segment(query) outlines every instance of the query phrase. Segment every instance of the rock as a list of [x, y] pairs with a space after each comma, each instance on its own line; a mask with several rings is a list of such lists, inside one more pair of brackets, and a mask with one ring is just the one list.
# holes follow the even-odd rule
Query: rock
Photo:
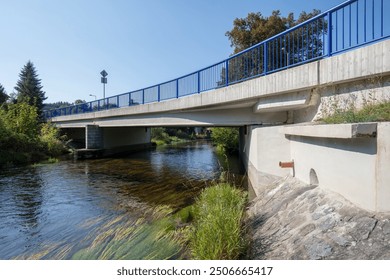
[[344, 247], [352, 245], [351, 241], [349, 240], [345, 237], [344, 236], [334, 232], [332, 232], [328, 234], [328, 237], [336, 243], [341, 246]]
[[384, 223], [382, 227], [383, 233], [387, 235], [390, 235], [390, 222], [389, 220], [385, 220], [387, 221], [384, 221]]
[[356, 225], [351, 232], [352, 237], [357, 241], [365, 240], [369, 238], [370, 233], [372, 232], [376, 225], [378, 221], [376, 219], [368, 217], [361, 217], [356, 220]]
[[337, 221], [337, 217], [334, 216], [336, 215], [329, 215], [320, 223], [319, 228], [324, 232], [325, 232], [331, 229], [336, 225]]
[[305, 236], [312, 232], [316, 229], [316, 226], [313, 224], [308, 224], [302, 228], [299, 232], [300, 237], [301, 236]]
[[[251, 227], [253, 232], [252, 249], [252, 259], [332, 259], [336, 260], [347, 259], [390, 259], [390, 213], [372, 213], [357, 207], [339, 195], [320, 188], [310, 188], [302, 183], [297, 182], [295, 178], [287, 177], [272, 186], [265, 186], [262, 193], [248, 209], [251, 219]], [[266, 193], [273, 193], [272, 198]]]
[[309, 243], [305, 245], [305, 247], [310, 258], [311, 259], [317, 260], [331, 255], [332, 249], [332, 247], [328, 244], [323, 241], [316, 238], [314, 238], [308, 242]]

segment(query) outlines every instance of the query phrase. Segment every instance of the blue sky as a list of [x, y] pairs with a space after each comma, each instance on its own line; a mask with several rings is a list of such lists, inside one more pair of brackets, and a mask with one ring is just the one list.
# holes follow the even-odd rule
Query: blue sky
[[244, 17], [250, 12], [261, 12], [265, 17], [278, 8], [284, 16], [293, 11], [297, 18], [301, 11], [311, 11], [315, 8], [324, 11], [343, 2], [343, 0], [175, 0], [113, 0], [109, 1], [91, 0], [0, 0], [0, 82], [8, 93], [12, 92], [21, 69], [29, 59], [33, 62], [39, 74], [48, 102], [64, 101], [73, 102], [77, 99], [93, 100], [92, 94], [102, 97], [102, 86], [99, 72], [104, 69], [108, 72], [108, 83], [106, 87], [106, 97], [149, 86], [181, 76], [225, 59], [233, 52], [225, 32], [232, 29], [234, 18]]

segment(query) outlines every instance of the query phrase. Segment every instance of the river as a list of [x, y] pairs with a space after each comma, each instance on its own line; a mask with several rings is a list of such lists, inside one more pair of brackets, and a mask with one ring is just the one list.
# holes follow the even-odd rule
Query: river
[[[243, 182], [238, 157], [227, 158], [217, 155], [211, 143], [199, 141], [175, 146], [159, 147], [154, 150], [135, 153], [126, 157], [89, 160], [66, 160], [53, 164], [13, 168], [1, 171], [0, 176], [0, 259], [58, 259], [85, 258], [90, 259], [99, 258], [112, 259], [131, 258], [136, 259], [147, 258], [181, 258], [179, 249], [172, 249], [172, 255], [168, 256], [146, 251], [156, 241], [148, 237], [149, 231], [140, 231], [143, 225], [147, 225], [162, 211], [171, 214], [193, 203], [200, 191], [219, 178], [223, 169], [228, 171], [238, 183]], [[124, 239], [131, 240], [131, 244], [123, 245]], [[132, 255], [127, 253], [131, 247]], [[137, 245], [140, 252], [136, 252]]]

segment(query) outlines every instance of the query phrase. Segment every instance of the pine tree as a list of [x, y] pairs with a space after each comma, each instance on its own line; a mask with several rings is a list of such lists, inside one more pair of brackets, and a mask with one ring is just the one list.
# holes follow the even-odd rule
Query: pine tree
[[15, 88], [17, 95], [17, 102], [24, 102], [37, 108], [38, 116], [42, 119], [43, 101], [46, 100], [45, 91], [42, 91], [41, 81], [38, 77], [36, 70], [32, 62], [28, 61], [21, 71], [19, 75], [19, 79]]
[[0, 105], [6, 102], [9, 97], [6, 93], [6, 92], [3, 86], [2, 85], [1, 83], [0, 86]]

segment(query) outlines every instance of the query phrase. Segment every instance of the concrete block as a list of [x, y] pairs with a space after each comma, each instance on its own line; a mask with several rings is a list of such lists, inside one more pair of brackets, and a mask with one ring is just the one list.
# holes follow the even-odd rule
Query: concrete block
[[339, 138], [346, 139], [362, 137], [375, 137], [377, 130], [377, 123], [360, 123], [356, 124], [336, 124], [312, 125], [314, 124], [300, 125], [286, 126], [281, 129], [282, 132], [287, 135], [303, 136], [307, 137], [328, 138]]

